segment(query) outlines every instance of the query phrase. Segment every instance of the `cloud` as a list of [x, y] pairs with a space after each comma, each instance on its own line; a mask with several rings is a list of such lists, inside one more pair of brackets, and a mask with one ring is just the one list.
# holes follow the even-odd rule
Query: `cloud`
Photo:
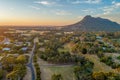
[[82, 10], [83, 12], [88, 13], [93, 13], [93, 9], [86, 9]]
[[36, 10], [40, 10], [40, 8], [35, 6], [30, 6], [28, 7], [32, 8]]
[[47, 6], [54, 5], [55, 3], [55, 2], [43, 1], [36, 1], [33, 3], [35, 3]]
[[114, 3], [116, 8], [119, 8], [120, 7], [120, 3]]
[[96, 4], [101, 2], [101, 0], [86, 0], [86, 3], [91, 3], [89, 4], [93, 3], [91, 4]]
[[104, 13], [103, 12], [104, 15], [109, 14], [114, 10], [114, 7], [112, 6], [109, 6], [105, 7], [102, 9]]
[[77, 1], [73, 1], [72, 4], [78, 4], [82, 3], [93, 4], [97, 4], [101, 2], [101, 0], [75, 0]]
[[103, 13], [105, 15], [110, 14], [110, 11], [107, 11]]
[[73, 14], [64, 10], [57, 10], [55, 11], [54, 11], [56, 15], [64, 16], [67, 15], [71, 15]]
[[120, 8], [120, 2], [114, 2], [116, 1], [112, 2], [112, 5], [110, 6], [103, 7], [102, 9], [104, 13], [102, 14], [106, 15], [109, 14], [113, 11], [119, 8]]
[[71, 3], [73, 4], [80, 4], [82, 2], [78, 0], [73, 2]]
[[112, 1], [112, 4], [116, 3], [114, 2], [116, 1]]

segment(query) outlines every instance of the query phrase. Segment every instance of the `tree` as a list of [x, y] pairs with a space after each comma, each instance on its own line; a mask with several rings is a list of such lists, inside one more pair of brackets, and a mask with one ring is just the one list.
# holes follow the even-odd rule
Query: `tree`
[[18, 56], [16, 60], [17, 62], [18, 63], [25, 64], [27, 61], [26, 57], [23, 55], [19, 55], [21, 56]]
[[96, 80], [106, 80], [105, 77], [104, 73], [102, 72], [98, 72], [100, 73], [93, 73], [93, 78]]
[[83, 54], [86, 54], [87, 53], [87, 49], [85, 48], [83, 48], [82, 51]]
[[11, 71], [8, 75], [7, 73], [7, 78], [9, 78], [13, 80], [17, 80], [22, 78], [22, 76], [23, 78], [26, 73], [26, 69], [25, 65], [19, 64], [18, 64], [14, 66], [13, 71]]
[[74, 73], [76, 77], [76, 80], [80, 80], [81, 79], [80, 72], [81, 74], [80, 70], [81, 72], [81, 67], [77, 66], [74, 68]]
[[5, 57], [1, 60], [2, 66], [2, 68], [8, 71], [11, 71], [12, 70], [14, 65], [16, 61], [16, 58], [12, 56], [7, 56], [9, 57]]

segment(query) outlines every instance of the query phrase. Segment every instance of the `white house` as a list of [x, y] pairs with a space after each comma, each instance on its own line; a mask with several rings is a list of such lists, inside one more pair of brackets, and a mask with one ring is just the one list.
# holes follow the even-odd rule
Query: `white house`
[[2, 51], [10, 51], [10, 48], [3, 48]]

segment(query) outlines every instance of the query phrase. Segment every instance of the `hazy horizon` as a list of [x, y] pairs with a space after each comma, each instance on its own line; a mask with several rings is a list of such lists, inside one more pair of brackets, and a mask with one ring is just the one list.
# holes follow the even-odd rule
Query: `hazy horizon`
[[120, 24], [120, 17], [120, 0], [23, 0], [25, 1], [17, 0], [0, 0], [0, 11], [1, 9], [0, 18], [0, 26], [49, 26], [47, 25], [55, 26], [59, 26], [71, 24], [75, 23], [81, 20], [84, 16], [89, 15], [93, 16], [94, 17], [100, 17], [109, 19]]

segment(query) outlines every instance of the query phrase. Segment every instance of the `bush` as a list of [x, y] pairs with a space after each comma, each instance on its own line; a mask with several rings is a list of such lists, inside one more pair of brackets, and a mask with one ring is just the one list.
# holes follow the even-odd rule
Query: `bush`
[[37, 58], [36, 55], [34, 55], [33, 60], [35, 62], [37, 62]]
[[83, 54], [86, 54], [87, 53], [87, 49], [85, 48], [83, 48], [82, 51]]
[[117, 59], [120, 60], [120, 56], [118, 56]]
[[63, 80], [62, 75], [60, 74], [53, 74], [51, 78], [51, 80]]

